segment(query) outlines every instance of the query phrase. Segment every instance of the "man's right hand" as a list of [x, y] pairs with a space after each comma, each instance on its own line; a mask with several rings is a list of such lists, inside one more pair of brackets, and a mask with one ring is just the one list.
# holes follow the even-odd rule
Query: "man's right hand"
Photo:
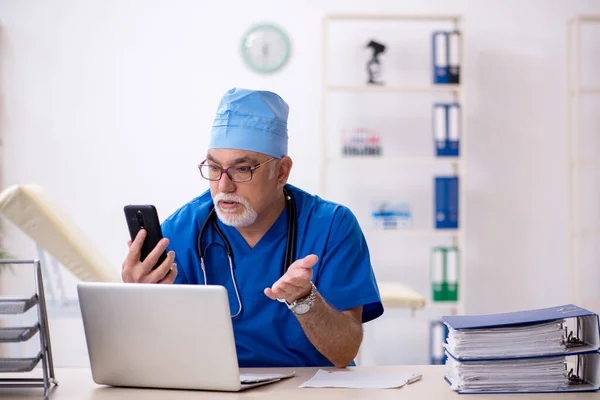
[[177, 276], [177, 266], [174, 264], [175, 252], [170, 250], [166, 258], [156, 269], [152, 270], [162, 252], [165, 251], [169, 243], [169, 239], [163, 238], [150, 253], [143, 262], [140, 261], [141, 249], [147, 234], [145, 229], [141, 229], [136, 236], [134, 241], [128, 241], [129, 251], [122, 267], [122, 281], [128, 283], [151, 283], [172, 284]]

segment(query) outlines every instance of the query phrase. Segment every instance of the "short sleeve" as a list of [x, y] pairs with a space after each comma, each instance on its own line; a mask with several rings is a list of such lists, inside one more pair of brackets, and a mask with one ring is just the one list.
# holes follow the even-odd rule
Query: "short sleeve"
[[329, 304], [341, 311], [363, 306], [362, 317], [363, 323], [370, 321], [382, 315], [384, 311], [372, 266], [370, 260], [370, 255], [365, 238], [356, 218], [348, 208], [339, 205], [336, 209], [328, 235], [327, 241], [317, 273], [315, 284], [323, 297]]
[[[180, 263], [178, 258], [178, 254], [179, 253], [175, 252], [175, 257], [174, 262], [177, 267], [177, 275], [173, 283], [176, 284], [187, 284], [188, 282], [183, 267]], [[172, 250], [174, 251], [173, 237], [168, 221], [166, 221], [161, 225], [161, 229], [164, 237], [169, 239], [169, 244], [166, 250], [168, 252]]]

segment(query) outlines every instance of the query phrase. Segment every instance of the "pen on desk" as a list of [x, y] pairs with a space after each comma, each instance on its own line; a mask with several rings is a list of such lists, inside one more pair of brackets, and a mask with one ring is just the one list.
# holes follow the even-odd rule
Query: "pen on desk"
[[405, 383], [408, 384], [410, 384], [418, 381], [423, 378], [421, 374], [417, 374], [412, 377], [407, 379]]

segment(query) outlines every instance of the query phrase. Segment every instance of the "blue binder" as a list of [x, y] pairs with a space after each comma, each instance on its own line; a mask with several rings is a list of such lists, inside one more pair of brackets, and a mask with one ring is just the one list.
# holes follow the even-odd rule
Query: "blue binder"
[[448, 104], [447, 110], [448, 126], [447, 136], [448, 156], [459, 156], [460, 151], [461, 123], [461, 108], [459, 103]]
[[432, 52], [433, 74], [433, 84], [446, 84], [450, 83], [449, 62], [449, 43], [448, 32], [441, 31], [437, 31], [432, 33]]
[[[581, 331], [575, 334], [573, 341], [581, 336], [585, 341], [567, 349], [565, 353], [551, 353], [528, 357], [518, 357], [522, 358], [534, 358], [550, 356], [584, 354], [591, 352], [600, 352], [600, 321], [597, 314], [572, 304], [555, 307], [506, 313], [469, 316], [445, 316], [441, 319], [450, 327], [456, 330], [475, 329], [511, 326], [554, 321], [576, 318]], [[484, 359], [485, 358], [471, 359], [466, 359], [449, 354], [455, 359], [465, 362]], [[503, 358], [493, 358], [498, 361]], [[502, 359], [512, 359], [508, 357]]]
[[[492, 366], [495, 361], [533, 359], [557, 357], [576, 357], [577, 370], [567, 389], [559, 392], [600, 391], [600, 317], [595, 313], [572, 304], [547, 308], [506, 313], [465, 316], [444, 316], [442, 319], [447, 326], [454, 330], [471, 330], [520, 326], [562, 320], [573, 322], [574, 331], [566, 335], [566, 349], [562, 352], [551, 351], [546, 353], [533, 355], [524, 355], [517, 357], [485, 357], [471, 358], [457, 357], [446, 349], [446, 355], [462, 363], [477, 362]], [[445, 379], [450, 383], [449, 379]]]
[[460, 131], [461, 127], [460, 106], [458, 103], [436, 103], [433, 105], [432, 118], [432, 127], [436, 156], [441, 157], [455, 157], [459, 156], [460, 142]]
[[435, 177], [434, 188], [434, 202], [435, 208], [434, 212], [435, 226], [436, 229], [457, 229], [459, 226], [459, 177]]
[[430, 335], [429, 346], [430, 364], [435, 365], [444, 365], [446, 361], [447, 356], [443, 344], [445, 339], [448, 335], [448, 327], [443, 323], [440, 319], [439, 321], [430, 321]]
[[[570, 382], [566, 389], [558, 390], [542, 390], [516, 391], [511, 390], [479, 391], [473, 391], [454, 389], [456, 393], [463, 394], [518, 394], [525, 395], [539, 393], [561, 393], [584, 392], [596, 392], [600, 391], [600, 353], [595, 352], [576, 356], [576, 364], [578, 369], [577, 373], [569, 372]], [[453, 384], [446, 374], [443, 379], [451, 386]]]

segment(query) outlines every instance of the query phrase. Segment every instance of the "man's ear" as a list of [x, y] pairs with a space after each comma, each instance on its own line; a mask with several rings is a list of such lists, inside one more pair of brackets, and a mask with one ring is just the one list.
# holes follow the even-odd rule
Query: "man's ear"
[[293, 161], [289, 156], [285, 156], [280, 160], [279, 165], [277, 177], [278, 185], [282, 187], [286, 184], [290, 174], [293, 165]]

